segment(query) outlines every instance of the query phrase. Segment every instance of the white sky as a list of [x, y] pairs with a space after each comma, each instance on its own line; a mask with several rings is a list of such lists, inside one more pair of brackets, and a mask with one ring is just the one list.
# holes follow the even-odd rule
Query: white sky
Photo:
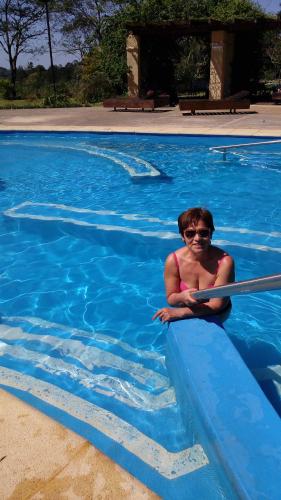
[[[18, 60], [18, 65], [27, 66], [28, 62], [32, 61], [34, 65], [41, 64], [47, 68], [50, 66], [50, 61], [49, 54], [47, 53], [39, 56], [21, 55]], [[59, 65], [64, 65], [68, 62], [71, 62], [79, 58], [56, 49], [55, 45], [53, 48], [53, 56], [54, 64]], [[256, 3], [260, 5], [266, 12], [271, 13], [275, 13], [281, 10], [281, 0], [256, 0]], [[0, 67], [9, 67], [8, 60], [6, 54], [0, 48]]]

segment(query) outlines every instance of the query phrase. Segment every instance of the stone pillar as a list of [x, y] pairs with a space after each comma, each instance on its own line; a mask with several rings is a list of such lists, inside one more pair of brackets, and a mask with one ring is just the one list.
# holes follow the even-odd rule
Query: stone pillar
[[128, 77], [128, 95], [131, 96], [138, 97], [140, 92], [140, 38], [134, 34], [130, 33], [127, 37], [127, 42], [126, 47], [127, 55]]
[[231, 84], [231, 66], [233, 58], [234, 46], [234, 34], [223, 31], [213, 31], [211, 39], [211, 53], [210, 70], [209, 93], [209, 98], [214, 100], [226, 97], [230, 94]]

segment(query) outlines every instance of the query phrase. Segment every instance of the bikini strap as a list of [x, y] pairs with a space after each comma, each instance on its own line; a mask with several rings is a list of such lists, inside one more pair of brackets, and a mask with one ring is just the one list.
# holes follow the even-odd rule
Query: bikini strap
[[219, 268], [222, 262], [225, 258], [226, 257], [229, 255], [226, 253], [225, 252], [223, 256], [222, 256], [220, 260], [218, 260], [217, 273], [218, 273]]
[[178, 271], [179, 273], [179, 264], [178, 259], [176, 253], [177, 252], [173, 252], [173, 254], [172, 254]]

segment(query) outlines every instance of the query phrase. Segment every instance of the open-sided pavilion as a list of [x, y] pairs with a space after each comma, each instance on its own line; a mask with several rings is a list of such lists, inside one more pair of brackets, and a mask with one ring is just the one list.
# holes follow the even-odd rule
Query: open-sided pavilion
[[[211, 49], [210, 56], [209, 89], [209, 99], [221, 99], [229, 95], [232, 89], [232, 80], [233, 76], [232, 65], [235, 54], [237, 43], [241, 34], [260, 34], [265, 31], [270, 30], [281, 30], [281, 18], [273, 18], [263, 17], [252, 21], [237, 19], [230, 22], [223, 22], [211, 19], [203, 20], [189, 20], [188, 22], [140, 23], [131, 23], [127, 24], [128, 33], [127, 38], [128, 91], [128, 95], [138, 97], [141, 91], [141, 48], [142, 42], [146, 37], [153, 36], [162, 39], [174, 39], [186, 36], [194, 35], [199, 36], [209, 36]], [[253, 62], [249, 60], [249, 66]]]

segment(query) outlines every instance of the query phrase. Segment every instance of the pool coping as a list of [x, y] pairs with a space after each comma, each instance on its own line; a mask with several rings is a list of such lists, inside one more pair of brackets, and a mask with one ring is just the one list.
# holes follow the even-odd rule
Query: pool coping
[[153, 128], [149, 129], [149, 127], [130, 128], [126, 127], [97, 127], [77, 126], [79, 127], [71, 126], [57, 126], [43, 127], [35, 126], [29, 127], [25, 126], [5, 127], [0, 126], [0, 132], [65, 132], [72, 132], [115, 133], [134, 134], [157, 135], [163, 135], [200, 136], [218, 136], [241, 137], [263, 137], [267, 138], [274, 137], [281, 137], [281, 129], [280, 131], [273, 129], [268, 130], [260, 129], [239, 129], [239, 131], [225, 128], [224, 129], [212, 127], [208, 128], [202, 128], [190, 130], [187, 132], [182, 130], [182, 128], [171, 130], [168, 127], [161, 131], [157, 131]]
[[159, 136], [172, 137], [176, 136], [187, 137], [192, 137], [196, 136], [203, 137], [217, 137], [215, 136], [224, 137], [249, 138], [253, 137], [268, 138], [281, 138], [281, 131], [279, 135], [270, 130], [266, 136], [263, 130], [263, 135], [254, 135], [250, 132], [246, 134], [241, 133], [229, 133], [220, 130], [220, 132], [205, 130], [201, 132], [196, 131], [184, 132], [175, 132], [171, 131], [163, 132], [158, 132], [154, 130], [150, 131], [147, 128], [142, 131], [138, 130], [134, 131], [128, 129], [112, 130], [105, 130], [102, 128], [96, 130], [92, 129], [84, 129], [80, 127], [76, 129], [66, 128], [68, 129], [60, 129], [59, 127], [52, 129], [43, 128], [43, 129], [34, 128], [26, 129], [27, 128], [19, 129], [20, 128], [12, 129], [0, 129], [0, 136], [5, 134], [23, 132], [27, 134], [37, 133], [38, 134], [44, 133], [49, 134], [58, 134], [62, 133], [69, 134], [77, 133], [81, 134], [87, 133], [91, 133], [99, 135], [113, 135], [117, 134], [122, 135]]
[[211, 318], [201, 319], [196, 318], [171, 323], [167, 338], [168, 348], [167, 365], [176, 389], [177, 396], [180, 402], [184, 418], [187, 418], [190, 401], [194, 405], [199, 434], [208, 455], [216, 462], [222, 465], [235, 493], [241, 498], [266, 498], [272, 500], [278, 500], [280, 496], [281, 456], [281, 423], [279, 417], [268, 401], [221, 325]]

